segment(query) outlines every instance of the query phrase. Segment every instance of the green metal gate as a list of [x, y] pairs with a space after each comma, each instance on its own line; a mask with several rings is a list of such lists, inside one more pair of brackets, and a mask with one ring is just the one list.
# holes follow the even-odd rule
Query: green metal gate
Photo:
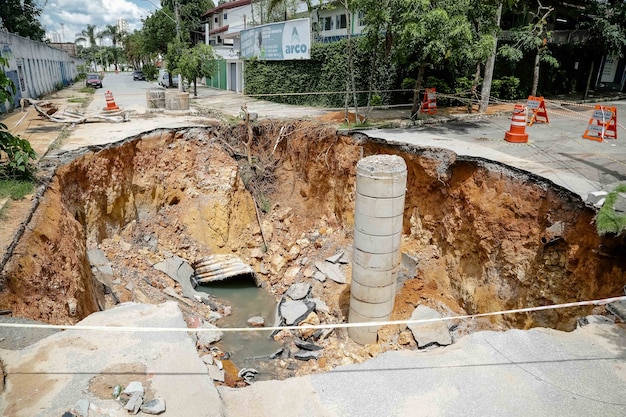
[[209, 86], [220, 89], [225, 90], [227, 89], [227, 64], [225, 60], [217, 60], [218, 67], [216, 73], [211, 77], [206, 79], [206, 85]]

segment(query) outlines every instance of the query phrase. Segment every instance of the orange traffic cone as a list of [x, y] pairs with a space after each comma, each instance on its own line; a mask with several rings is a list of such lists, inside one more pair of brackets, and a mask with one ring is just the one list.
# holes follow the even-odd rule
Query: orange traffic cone
[[108, 111], [115, 110], [119, 110], [119, 108], [116, 104], [114, 100], [113, 95], [109, 90], [105, 94], [105, 98], [107, 107], [103, 110]]
[[526, 121], [526, 107], [520, 104], [516, 104], [513, 112], [511, 124], [509, 132], [505, 132], [505, 141], [515, 143], [528, 143], [528, 135], [525, 131]]

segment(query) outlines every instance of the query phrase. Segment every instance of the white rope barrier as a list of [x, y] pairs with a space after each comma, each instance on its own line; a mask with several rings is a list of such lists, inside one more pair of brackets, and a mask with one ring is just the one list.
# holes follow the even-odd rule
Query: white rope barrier
[[332, 323], [316, 325], [257, 327], [223, 328], [201, 328], [157, 327], [115, 326], [64, 325], [35, 324], [23, 323], [0, 323], [0, 328], [24, 328], [66, 330], [81, 330], [115, 332], [228, 332], [254, 332], [265, 331], [323, 329], [330, 329], [360, 327], [417, 324], [441, 321], [464, 320], [490, 316], [525, 313], [585, 306], [597, 306], [619, 301], [626, 301], [626, 296], [608, 298], [551, 305], [531, 307], [467, 315], [462, 315], [430, 319], [382, 321], [355, 323]]

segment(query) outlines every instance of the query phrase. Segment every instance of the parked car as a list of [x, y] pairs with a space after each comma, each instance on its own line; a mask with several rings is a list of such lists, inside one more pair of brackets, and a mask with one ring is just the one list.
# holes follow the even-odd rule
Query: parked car
[[145, 75], [143, 72], [138, 70], [133, 72], [133, 80], [146, 80]]
[[99, 74], [91, 73], [86, 75], [86, 86], [88, 87], [101, 88], [103, 87], [102, 82], [102, 80]]
[[[159, 76], [158, 80], [158, 84], [166, 88], [170, 87], [169, 80], [169, 73], [166, 71], [162, 71]], [[178, 87], [178, 76], [176, 75], [172, 75], [172, 84], [174, 87]]]

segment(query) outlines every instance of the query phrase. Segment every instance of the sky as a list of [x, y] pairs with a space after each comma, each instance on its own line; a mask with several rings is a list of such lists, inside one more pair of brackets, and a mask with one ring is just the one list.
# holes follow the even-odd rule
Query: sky
[[60, 34], [62, 42], [74, 42], [76, 35], [86, 28], [88, 24], [99, 26], [96, 31], [103, 31], [107, 25], [116, 25], [118, 19], [125, 18], [128, 23], [128, 29], [131, 33], [136, 29], [140, 29], [142, 25], [141, 19], [148, 16], [160, 7], [160, 0], [49, 0], [38, 3], [44, 4], [42, 13], [39, 20], [45, 28], [46, 32], [56, 32]]

